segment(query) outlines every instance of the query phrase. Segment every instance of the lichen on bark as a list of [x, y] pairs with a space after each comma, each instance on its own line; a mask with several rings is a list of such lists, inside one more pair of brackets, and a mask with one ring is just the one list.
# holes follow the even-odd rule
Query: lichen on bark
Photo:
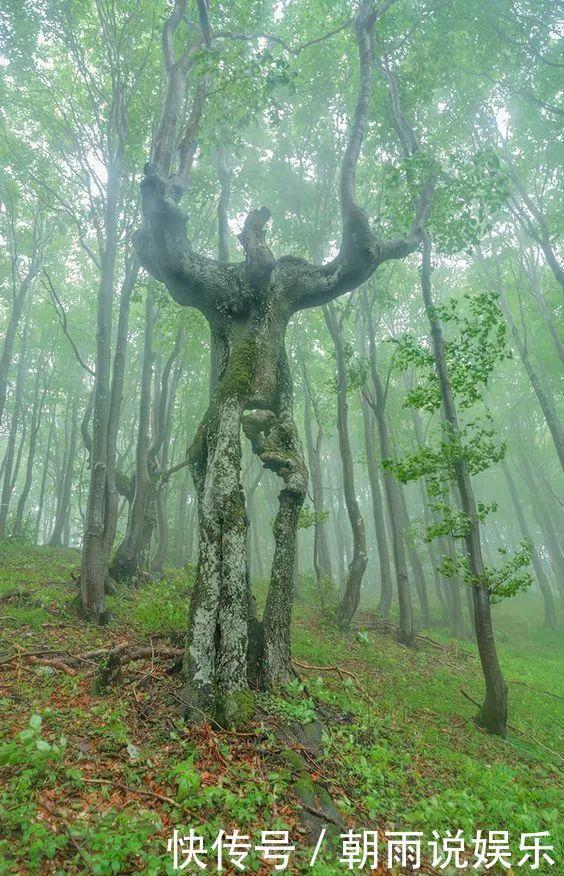
[[[292, 673], [290, 633], [297, 526], [307, 487], [307, 472], [293, 413], [293, 388], [284, 343], [288, 321], [297, 311], [329, 302], [365, 282], [382, 262], [407, 255], [419, 246], [419, 226], [426, 213], [429, 191], [422, 194], [409, 235], [384, 242], [372, 231], [367, 215], [355, 202], [355, 172], [369, 113], [373, 66], [373, 28], [378, 14], [370, 0], [361, 0], [355, 22], [360, 68], [359, 93], [341, 169], [342, 240], [337, 256], [322, 266], [288, 255], [276, 259], [266, 242], [265, 228], [271, 213], [265, 206], [250, 212], [239, 237], [246, 258], [237, 264], [213, 260], [194, 251], [186, 235], [186, 215], [179, 205], [178, 179], [174, 175], [163, 178], [152, 165], [147, 165], [141, 187], [144, 224], [134, 237], [140, 262], [158, 280], [164, 283], [177, 303], [200, 310], [210, 325], [214, 372], [210, 405], [188, 455], [198, 498], [200, 545], [196, 582], [192, 596], [185, 662], [187, 710], [194, 721], [212, 713], [225, 722], [236, 723], [248, 714], [250, 686], [272, 686], [288, 680]], [[274, 528], [275, 546], [270, 585], [262, 623], [253, 611], [246, 551], [247, 519], [241, 476], [241, 426], [261, 463], [280, 477], [283, 483]]]

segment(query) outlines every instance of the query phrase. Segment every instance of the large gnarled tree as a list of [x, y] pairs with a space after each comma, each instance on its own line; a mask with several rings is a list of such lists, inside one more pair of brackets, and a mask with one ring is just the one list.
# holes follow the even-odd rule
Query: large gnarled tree
[[[362, 0], [354, 22], [360, 61], [359, 93], [341, 169], [340, 200], [343, 233], [339, 253], [321, 267], [290, 255], [275, 258], [264, 237], [270, 211], [264, 207], [249, 213], [239, 238], [246, 258], [238, 263], [223, 263], [195, 253], [186, 235], [187, 215], [178, 203], [184, 188], [179, 182], [183, 174], [163, 173], [161, 164], [147, 165], [142, 183], [144, 226], [136, 235], [136, 248], [141, 262], [153, 277], [164, 283], [177, 303], [198, 309], [209, 323], [218, 376], [208, 409], [191, 448], [191, 469], [197, 492], [200, 535], [200, 549], [196, 581], [192, 597], [185, 663], [187, 712], [194, 721], [212, 712], [229, 724], [244, 719], [250, 700], [250, 688], [286, 682], [291, 676], [290, 629], [296, 536], [299, 514], [306, 493], [307, 472], [293, 415], [292, 381], [285, 349], [285, 333], [290, 318], [299, 310], [327, 303], [363, 284], [385, 260], [401, 258], [418, 248], [421, 226], [427, 208], [428, 192], [421, 196], [411, 230], [405, 237], [381, 241], [355, 198], [355, 173], [370, 112], [374, 63], [373, 36], [375, 22], [388, 3], [377, 10], [371, 0]], [[282, 484], [274, 527], [275, 546], [270, 584], [262, 623], [254, 615], [249, 580], [246, 544], [247, 518], [241, 476], [241, 426], [262, 464], [280, 477]]]

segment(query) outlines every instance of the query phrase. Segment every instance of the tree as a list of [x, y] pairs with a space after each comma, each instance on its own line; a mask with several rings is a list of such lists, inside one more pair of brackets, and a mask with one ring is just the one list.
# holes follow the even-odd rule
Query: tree
[[339, 620], [345, 627], [349, 624], [357, 610], [360, 598], [362, 580], [367, 563], [366, 540], [364, 522], [357, 499], [354, 475], [354, 467], [349, 429], [347, 390], [348, 378], [343, 323], [346, 316], [346, 310], [338, 313], [333, 303], [329, 303], [324, 308], [325, 321], [334, 345], [337, 370], [337, 426], [345, 500], [352, 534], [353, 552], [343, 592], [338, 609]]
[[[293, 312], [327, 303], [359, 286], [385, 261], [406, 256], [418, 247], [420, 225], [427, 207], [428, 191], [421, 196], [409, 235], [383, 241], [371, 230], [366, 213], [355, 202], [355, 173], [369, 114], [373, 69], [373, 30], [377, 14], [370, 2], [362, 1], [355, 22], [360, 68], [360, 82], [356, 108], [341, 168], [340, 194], [342, 234], [339, 254], [321, 267], [290, 255], [275, 259], [264, 237], [270, 211], [264, 207], [249, 213], [239, 238], [245, 253], [245, 262], [224, 264], [194, 252], [186, 235], [187, 216], [177, 203], [182, 191], [182, 173], [165, 178], [148, 164], [141, 187], [145, 224], [134, 238], [138, 255], [145, 268], [166, 287], [180, 305], [198, 308], [207, 319], [218, 358], [218, 383], [191, 449], [191, 469], [198, 495], [200, 542], [198, 569], [191, 605], [185, 665], [187, 680], [187, 704], [196, 718], [215, 709], [228, 724], [243, 718], [248, 702], [250, 653], [262, 652], [260, 685], [284, 682], [291, 677], [290, 633], [295, 545], [299, 515], [306, 491], [307, 475], [292, 411], [292, 382], [284, 346], [285, 329]], [[240, 425], [264, 466], [279, 475], [283, 482], [274, 528], [275, 546], [271, 580], [259, 639], [251, 633], [258, 626], [249, 624], [251, 609], [246, 553], [246, 513], [240, 474], [241, 454]]]

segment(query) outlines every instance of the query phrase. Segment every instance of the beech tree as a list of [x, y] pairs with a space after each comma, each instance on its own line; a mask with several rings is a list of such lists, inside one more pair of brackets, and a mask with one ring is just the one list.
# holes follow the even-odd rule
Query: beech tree
[[[163, 177], [152, 163], [146, 166], [141, 189], [145, 224], [134, 241], [141, 264], [158, 280], [164, 283], [179, 305], [198, 308], [208, 321], [218, 367], [218, 382], [190, 453], [191, 469], [198, 495], [200, 542], [197, 577], [191, 603], [185, 663], [187, 708], [196, 719], [214, 710], [228, 723], [237, 723], [247, 710], [249, 685], [283, 683], [292, 676], [290, 634], [295, 546], [299, 514], [306, 493], [307, 473], [293, 413], [292, 381], [284, 346], [285, 331], [290, 317], [299, 310], [326, 304], [366, 281], [384, 261], [404, 257], [417, 248], [431, 187], [422, 192], [410, 234], [399, 239], [381, 240], [371, 228], [366, 212], [356, 203], [355, 174], [368, 117], [374, 66], [373, 30], [376, 20], [384, 11], [363, 0], [355, 20], [360, 76], [357, 103], [341, 168], [340, 197], [342, 236], [339, 254], [321, 267], [289, 255], [275, 258], [267, 243], [265, 229], [271, 214], [265, 206], [250, 212], [239, 238], [245, 254], [244, 262], [223, 264], [194, 252], [186, 234], [187, 215], [178, 203], [184, 174], [183, 154], [178, 173]], [[245, 501], [241, 481], [241, 427], [263, 465], [277, 474], [283, 482], [274, 529], [275, 547], [270, 586], [262, 624], [250, 623], [252, 608], [247, 569]], [[260, 679], [250, 678], [249, 667], [260, 665]]]

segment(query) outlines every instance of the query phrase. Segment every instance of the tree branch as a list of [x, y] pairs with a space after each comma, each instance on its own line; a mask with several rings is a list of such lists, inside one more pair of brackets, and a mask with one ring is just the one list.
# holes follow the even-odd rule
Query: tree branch
[[50, 296], [51, 302], [57, 314], [60, 325], [72, 348], [76, 358], [83, 369], [92, 376], [95, 377], [95, 372], [83, 359], [77, 347], [68, 330], [67, 319], [66, 313], [58, 295], [54, 287], [51, 279], [45, 268], [43, 272], [47, 280], [47, 284], [42, 281], [42, 284]]

